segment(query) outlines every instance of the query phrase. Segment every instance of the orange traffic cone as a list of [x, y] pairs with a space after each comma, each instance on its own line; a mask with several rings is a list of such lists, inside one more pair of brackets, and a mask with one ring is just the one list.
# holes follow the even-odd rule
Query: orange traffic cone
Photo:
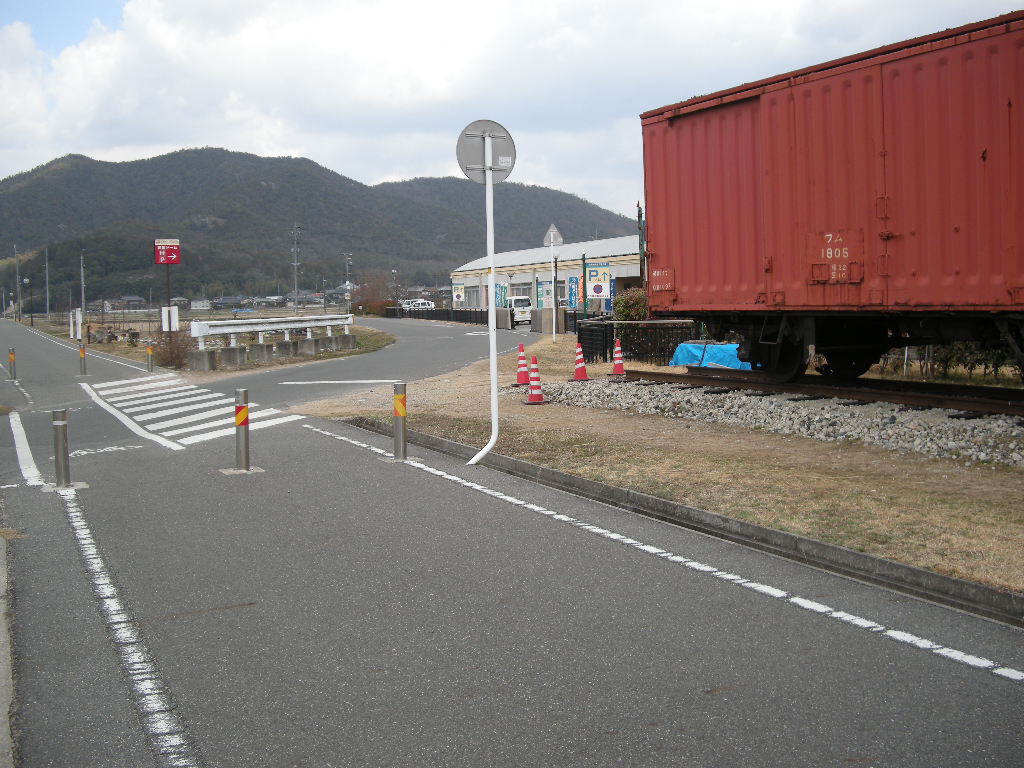
[[527, 400], [523, 404], [545, 404], [549, 402], [544, 398], [538, 369], [537, 356], [532, 356], [529, 373], [530, 380], [529, 385], [529, 394]]
[[620, 376], [624, 377], [626, 374], [624, 367], [620, 339], [616, 339], [615, 342], [613, 360], [613, 372], [607, 375], [611, 376]]
[[529, 376], [525, 352], [524, 344], [519, 344], [517, 368], [517, 378], [514, 387], [525, 386], [529, 386]]
[[576, 356], [574, 376], [570, 381], [588, 381], [590, 380], [587, 373], [583, 352], [581, 344], [577, 343], [576, 348]]

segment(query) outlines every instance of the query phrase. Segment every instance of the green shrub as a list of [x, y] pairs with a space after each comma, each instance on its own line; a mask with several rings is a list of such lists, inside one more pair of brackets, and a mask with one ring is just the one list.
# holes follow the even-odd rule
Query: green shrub
[[613, 302], [614, 319], [625, 321], [642, 321], [648, 318], [649, 310], [646, 292], [641, 287], [632, 287], [616, 296]]

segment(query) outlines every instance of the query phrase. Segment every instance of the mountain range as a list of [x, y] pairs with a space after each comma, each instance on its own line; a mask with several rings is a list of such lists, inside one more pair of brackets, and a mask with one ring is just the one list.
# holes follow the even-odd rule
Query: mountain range
[[[484, 187], [465, 179], [432, 177], [367, 186], [303, 158], [267, 158], [215, 148], [189, 149], [135, 162], [105, 162], [73, 154], [0, 181], [0, 286], [12, 289], [17, 249], [20, 275], [39, 287], [48, 261], [51, 294], [59, 298], [77, 290], [80, 263], [85, 265], [88, 300], [130, 294], [163, 296], [166, 267], [154, 265], [153, 239], [174, 238], [181, 240], [182, 264], [170, 267], [174, 293], [188, 296], [281, 293], [291, 290], [297, 259], [300, 290], [336, 285], [345, 280], [345, 261], [350, 255], [354, 282], [397, 269], [402, 284], [447, 284], [448, 271], [485, 253]], [[636, 222], [570, 194], [543, 187], [504, 182], [494, 187], [496, 252], [538, 247], [552, 222], [568, 242], [636, 233]]]

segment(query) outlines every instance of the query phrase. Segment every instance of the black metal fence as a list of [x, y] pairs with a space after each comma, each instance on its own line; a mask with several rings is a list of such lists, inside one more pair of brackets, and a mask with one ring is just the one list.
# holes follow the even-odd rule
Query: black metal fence
[[620, 339], [624, 359], [658, 365], [668, 365], [679, 344], [696, 339], [699, 335], [699, 324], [692, 321], [654, 322], [634, 322], [599, 320], [580, 320], [577, 325], [577, 338], [583, 349], [584, 357], [587, 362], [607, 362], [612, 359], [615, 340]]
[[392, 318], [406, 318], [440, 320], [470, 324], [487, 325], [488, 321], [486, 309], [432, 309], [405, 310], [400, 307], [385, 307], [385, 317]]

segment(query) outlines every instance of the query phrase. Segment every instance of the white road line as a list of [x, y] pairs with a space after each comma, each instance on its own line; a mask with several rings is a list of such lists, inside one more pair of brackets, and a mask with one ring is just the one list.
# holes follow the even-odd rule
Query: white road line
[[201, 762], [176, 708], [175, 704], [143, 639], [139, 626], [124, 603], [107, 567], [103, 557], [84, 517], [74, 489], [61, 489], [56, 492], [62, 500], [99, 612], [110, 640], [117, 654], [122, 673], [138, 715], [139, 720], [157, 764], [164, 768], [200, 768]]
[[[872, 621], [787, 592], [780, 589], [748, 580], [740, 576], [599, 527], [586, 522], [501, 493], [414, 460], [407, 460], [404, 464], [518, 506], [634, 549], [712, 576], [745, 588], [750, 588], [759, 593], [786, 604], [797, 606], [814, 614], [841, 621], [853, 627], [871, 632], [979, 670], [988, 671], [1002, 678], [1016, 682], [1024, 682], [1024, 671], [1001, 665], [996, 661], [963, 652], [900, 630], [892, 629]], [[386, 456], [393, 456], [391, 452], [306, 424], [303, 427], [319, 434]]]
[[142, 414], [134, 417], [136, 421], [141, 422], [148, 421], [174, 415], [181, 413], [185, 413], [213, 406], [234, 403], [234, 398], [220, 395], [221, 399], [210, 400], [203, 402], [158, 411], [154, 413]]
[[114, 394], [119, 394], [129, 392], [142, 392], [150, 390], [154, 390], [163, 388], [167, 386], [167, 382], [158, 382], [119, 387], [103, 391], [104, 396]]
[[159, 444], [172, 450], [184, 450], [184, 447], [174, 442], [160, 436], [152, 433], [143, 428], [129, 417], [123, 414], [113, 406], [107, 403], [93, 390], [91, 386], [85, 383], [80, 383], [83, 388], [96, 403], [113, 415], [134, 433], [141, 437], [151, 440]]
[[402, 380], [392, 380], [330, 380], [308, 381], [288, 381], [278, 382], [282, 385], [314, 385], [335, 384], [339, 385], [350, 384], [375, 384], [400, 383]]
[[[217, 392], [208, 392], [204, 394], [197, 394], [187, 397], [178, 397], [174, 399], [166, 400], [162, 397], [156, 399], [156, 402], [149, 402], [128, 407], [118, 406], [125, 413], [136, 413], [171, 406], [175, 406], [204, 401], [225, 396]], [[191, 395], [193, 393], [182, 393]]]
[[[205, 412], [191, 415], [148, 425], [150, 429], [157, 430], [162, 430], [168, 427], [172, 427], [220, 417], [234, 413], [234, 406], [218, 408]], [[254, 407], [254, 404], [250, 404], [250, 408]]]
[[[182, 438], [178, 441], [184, 444], [193, 444], [235, 434], [236, 428], [231, 427], [211, 432]], [[249, 424], [250, 431], [278, 425], [306, 418], [302, 415], [290, 415], [282, 417]]]
[[[87, 350], [87, 355], [102, 360], [120, 365], [140, 371], [146, 371], [146, 368], [119, 359], [111, 355], [90, 350]], [[49, 335], [31, 328], [25, 328], [25, 329], [48, 341], [71, 351], [78, 351], [78, 346], [77, 342], [73, 344], [57, 339]]]
[[101, 390], [110, 387], [116, 387], [121, 385], [138, 384], [157, 380], [170, 379], [181, 379], [177, 374], [161, 374], [157, 375], [100, 383], [93, 385], [96, 389]]
[[[220, 419], [213, 421], [195, 425], [169, 430], [165, 430], [160, 433], [166, 437], [218, 427], [235, 424], [235, 420], [233, 416], [230, 418]], [[250, 421], [268, 417], [280, 413], [278, 409], [270, 408], [266, 408], [254, 412], [250, 412]]]
[[137, 393], [108, 397], [104, 397], [109, 402], [116, 403], [120, 406], [157, 399], [159, 397], [169, 397], [189, 391], [209, 391], [200, 389], [194, 385], [182, 385], [184, 386], [170, 387], [164, 389], [156, 390], [143, 394]]
[[20, 468], [27, 485], [40, 486], [45, 484], [34, 461], [20, 417], [17, 411], [13, 411], [8, 415]]

